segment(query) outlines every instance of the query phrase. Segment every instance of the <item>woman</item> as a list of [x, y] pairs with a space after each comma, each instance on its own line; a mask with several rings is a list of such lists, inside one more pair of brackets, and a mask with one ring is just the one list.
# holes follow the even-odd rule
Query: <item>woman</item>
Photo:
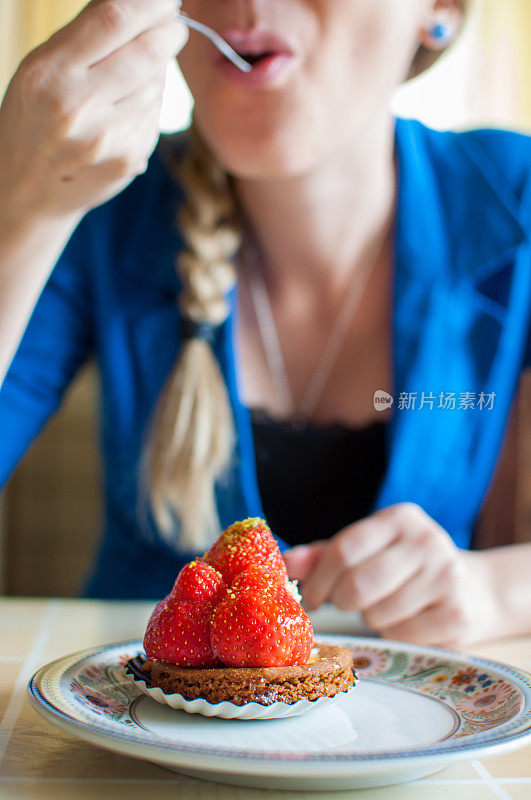
[[[519, 376], [531, 359], [525, 355], [531, 305], [530, 240], [531, 148], [526, 138], [507, 133], [440, 134], [389, 116], [389, 101], [398, 83], [425, 67], [458, 33], [465, 4], [455, 0], [296, 0], [262, 3], [185, 0], [183, 10], [219, 31], [257, 66], [248, 80], [237, 73], [201, 38], [193, 34], [178, 60], [195, 99], [194, 124], [189, 132], [162, 140], [152, 158], [165, 63], [184, 43], [169, 0], [99, 0], [24, 61], [13, 80], [0, 114], [0, 145], [9, 156], [0, 185], [2, 207], [0, 301], [2, 364], [9, 368], [0, 395], [0, 480], [4, 480], [60, 399], [80, 363], [96, 352], [102, 376], [102, 411], [107, 516], [100, 554], [85, 593], [94, 597], [155, 597], [165, 593], [182, 561], [201, 550], [216, 525], [266, 513], [278, 535], [295, 547], [285, 555], [292, 576], [301, 579], [308, 607], [330, 600], [341, 608], [362, 610], [368, 623], [386, 636], [442, 645], [531, 630], [528, 544], [470, 553], [472, 531], [492, 476]], [[145, 507], [148, 487], [157, 524]]]

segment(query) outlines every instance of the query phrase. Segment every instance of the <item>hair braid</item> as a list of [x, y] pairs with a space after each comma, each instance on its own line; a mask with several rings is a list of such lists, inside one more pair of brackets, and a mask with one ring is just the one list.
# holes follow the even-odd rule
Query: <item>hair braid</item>
[[[165, 538], [180, 549], [201, 550], [220, 533], [214, 493], [215, 484], [230, 462], [234, 441], [234, 423], [225, 382], [210, 344], [202, 339], [194, 338], [184, 341], [175, 366], [163, 390], [155, 416], [148, 451], [148, 472], [152, 505], [155, 518]], [[180, 162], [172, 164], [172, 171], [185, 193], [185, 202], [178, 211], [178, 223], [186, 245], [178, 255], [176, 266], [182, 285], [179, 304], [183, 316], [197, 322], [203, 321], [217, 325], [223, 323], [229, 312], [226, 296], [237, 280], [233, 260], [242, 239], [235, 198], [228, 175], [217, 162], [192, 124], [189, 145]], [[180, 535], [176, 537], [174, 514], [180, 519]]]

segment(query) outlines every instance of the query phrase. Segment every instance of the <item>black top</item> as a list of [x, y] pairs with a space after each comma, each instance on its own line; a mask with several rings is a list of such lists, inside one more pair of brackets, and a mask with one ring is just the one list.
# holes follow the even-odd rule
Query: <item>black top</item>
[[265, 516], [274, 533], [292, 546], [331, 537], [342, 528], [368, 515], [371, 511], [387, 465], [386, 438], [386, 421], [377, 421], [365, 428], [350, 428], [340, 424], [295, 426], [291, 423], [275, 420], [262, 410], [251, 409], [251, 413], [256, 459], [257, 478]]

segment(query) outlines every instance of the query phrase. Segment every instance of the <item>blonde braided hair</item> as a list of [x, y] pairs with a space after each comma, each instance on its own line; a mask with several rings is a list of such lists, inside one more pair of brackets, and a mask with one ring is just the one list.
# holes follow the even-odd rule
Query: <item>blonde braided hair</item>
[[[229, 464], [234, 444], [234, 422], [224, 379], [210, 344], [203, 338], [184, 339], [175, 367], [164, 388], [156, 411], [147, 453], [148, 477], [153, 513], [162, 535], [178, 549], [200, 550], [213, 541], [220, 532], [214, 492], [215, 484]], [[242, 236], [235, 199], [228, 175], [218, 163], [192, 123], [189, 144], [180, 162], [173, 162], [171, 171], [185, 193], [185, 201], [178, 211], [178, 223], [185, 245], [177, 258], [176, 268], [182, 283], [179, 304], [184, 319], [220, 325], [227, 319], [229, 309], [226, 296], [236, 283], [236, 270], [232, 260], [240, 247]], [[175, 534], [175, 515], [180, 523], [180, 535]]]

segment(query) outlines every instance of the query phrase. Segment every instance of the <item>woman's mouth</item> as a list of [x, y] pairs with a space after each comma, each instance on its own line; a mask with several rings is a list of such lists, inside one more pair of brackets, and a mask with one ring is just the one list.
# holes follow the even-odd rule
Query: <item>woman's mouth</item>
[[260, 88], [271, 87], [280, 80], [295, 61], [295, 51], [291, 44], [282, 37], [267, 31], [258, 29], [248, 30], [230, 29], [220, 33], [233, 49], [253, 67], [252, 71], [245, 73], [240, 70], [218, 51], [214, 52], [214, 62], [216, 67], [226, 79], [238, 85], [250, 88]]

